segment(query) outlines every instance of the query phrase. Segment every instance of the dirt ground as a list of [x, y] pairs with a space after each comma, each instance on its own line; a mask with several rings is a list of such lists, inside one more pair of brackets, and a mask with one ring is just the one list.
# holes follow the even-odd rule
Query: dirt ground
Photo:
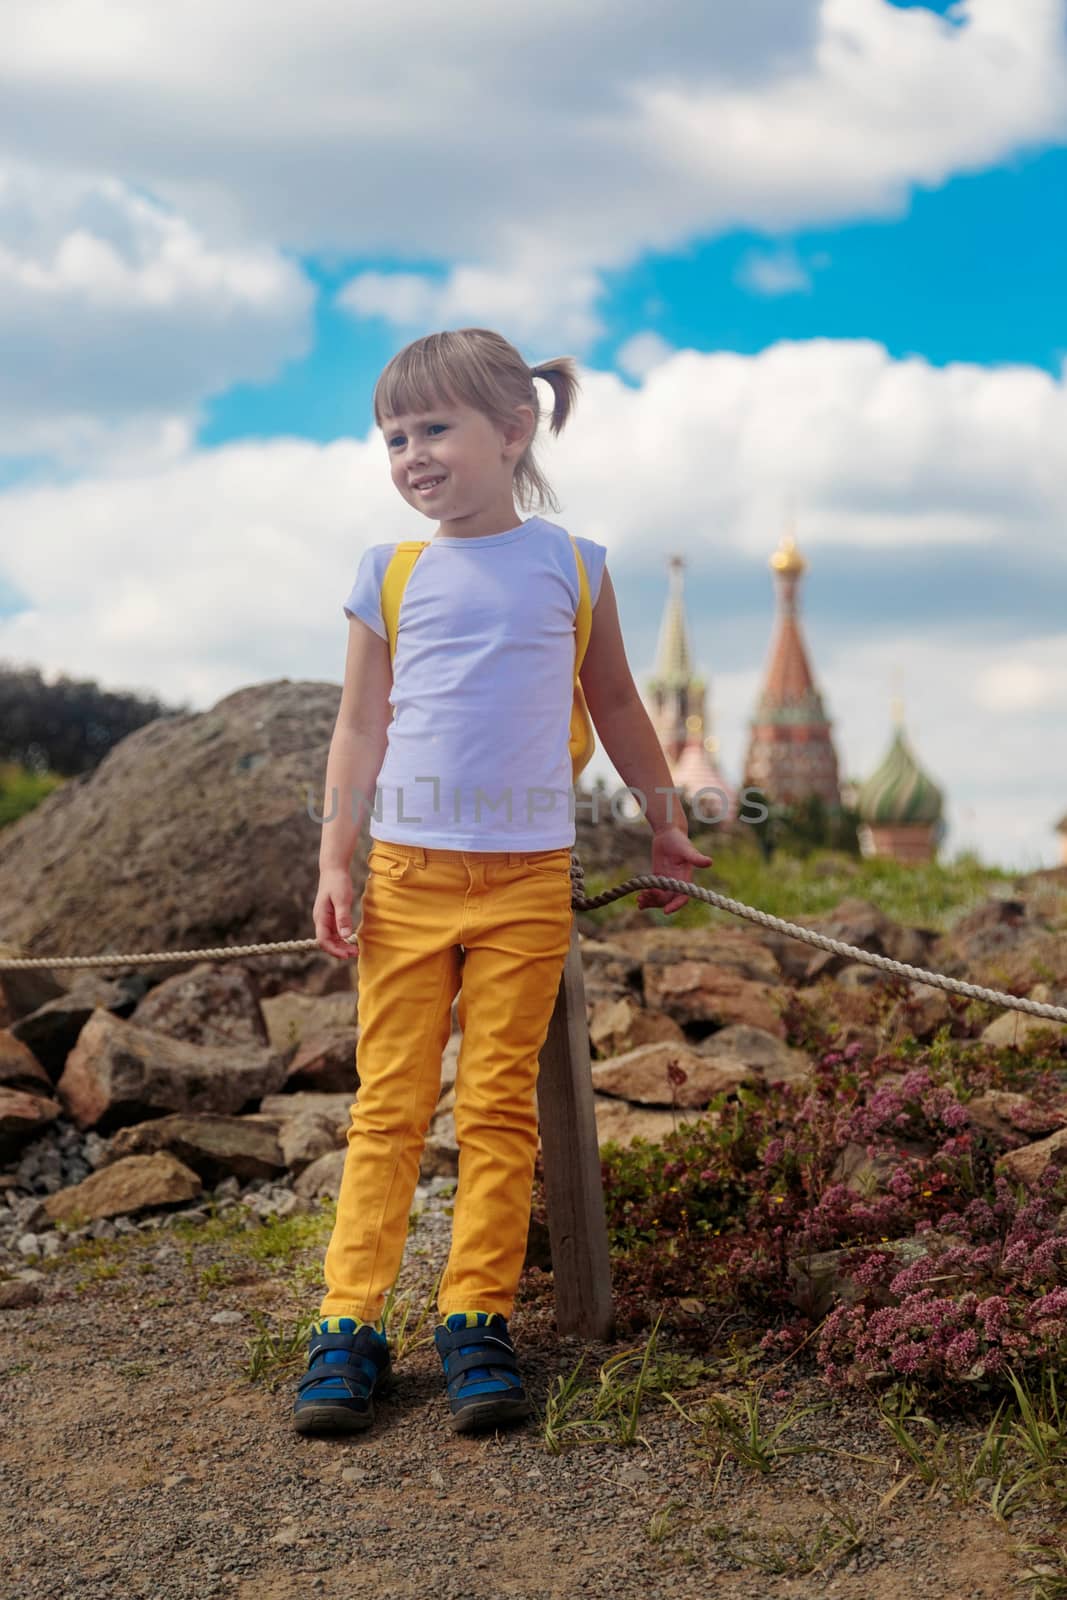
[[[934, 1600], [991, 1600], [1025, 1592], [1020, 1544], [1046, 1525], [1026, 1511], [1007, 1524], [912, 1480], [870, 1408], [832, 1406], [814, 1380], [789, 1380], [789, 1400], [822, 1405], [795, 1435], [819, 1449], [785, 1459], [767, 1475], [728, 1460], [715, 1487], [715, 1463], [671, 1406], [660, 1399], [641, 1416], [643, 1442], [584, 1444], [551, 1454], [540, 1418], [508, 1434], [462, 1439], [449, 1431], [437, 1357], [425, 1344], [399, 1362], [397, 1393], [382, 1404], [372, 1433], [343, 1439], [303, 1438], [291, 1428], [292, 1375], [273, 1388], [244, 1374], [258, 1312], [280, 1329], [316, 1309], [314, 1245], [285, 1260], [251, 1262], [224, 1244], [158, 1230], [81, 1259], [63, 1257], [46, 1272], [39, 1304], [0, 1313], [0, 1594], [7, 1600], [78, 1596], [80, 1600], [285, 1600], [312, 1591], [319, 1600], [347, 1600], [368, 1590], [379, 1600], [442, 1595], [451, 1600], [716, 1596], [718, 1600], [827, 1595], [843, 1600], [893, 1600], [913, 1593]], [[553, 1380], [574, 1368], [582, 1346], [556, 1338], [548, 1311], [518, 1307], [512, 1325], [531, 1391], [542, 1410]], [[404, 1268], [422, 1282], [439, 1250], [434, 1244]], [[591, 1370], [616, 1348], [590, 1348]]]

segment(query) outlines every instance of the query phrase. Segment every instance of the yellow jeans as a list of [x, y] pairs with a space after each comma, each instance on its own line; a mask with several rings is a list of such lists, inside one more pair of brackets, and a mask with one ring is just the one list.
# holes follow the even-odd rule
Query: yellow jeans
[[327, 1290], [319, 1315], [377, 1320], [400, 1268], [425, 1136], [439, 1097], [442, 1055], [451, 1031], [451, 1006], [459, 993], [458, 1020], [463, 1034], [457, 1066], [455, 1116], [459, 1161], [451, 1250], [438, 1297], [440, 1315], [475, 1308], [510, 1316], [525, 1253], [537, 1141], [536, 1086], [539, 1053], [546, 1037], [572, 932], [570, 848], [531, 852], [467, 852], [372, 841], [358, 931], [358, 1085], [334, 1227], [323, 1266]]

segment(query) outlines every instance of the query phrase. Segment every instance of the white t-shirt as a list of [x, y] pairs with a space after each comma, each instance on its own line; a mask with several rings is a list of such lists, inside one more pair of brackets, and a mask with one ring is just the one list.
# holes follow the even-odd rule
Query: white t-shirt
[[[400, 605], [390, 702], [394, 709], [369, 827], [372, 839], [467, 851], [538, 850], [572, 846], [575, 840], [573, 773], [568, 744], [573, 691], [575, 627], [579, 588], [573, 547], [565, 530], [536, 516], [512, 530], [484, 537], [434, 536], [415, 562]], [[344, 610], [387, 638], [380, 605], [381, 582], [396, 544], [374, 544], [364, 552]], [[578, 537], [593, 606], [598, 599], [607, 548]]]

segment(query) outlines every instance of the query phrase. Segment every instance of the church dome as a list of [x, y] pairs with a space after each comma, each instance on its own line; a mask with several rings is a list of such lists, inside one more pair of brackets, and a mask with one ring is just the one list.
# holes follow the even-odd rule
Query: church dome
[[942, 817], [943, 793], [920, 767], [906, 739], [903, 728], [897, 725], [889, 751], [880, 766], [860, 787], [857, 798], [857, 807], [861, 820], [869, 825], [927, 825], [937, 823]]

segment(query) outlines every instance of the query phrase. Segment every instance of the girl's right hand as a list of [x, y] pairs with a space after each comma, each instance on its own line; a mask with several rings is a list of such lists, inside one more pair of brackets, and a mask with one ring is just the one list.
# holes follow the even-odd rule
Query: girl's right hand
[[[353, 934], [352, 921], [352, 908], [353, 889], [349, 871], [342, 869], [330, 869], [321, 873], [313, 914], [316, 940], [323, 950], [342, 959], [349, 960], [358, 955], [358, 945]], [[352, 942], [345, 942], [352, 935]]]

